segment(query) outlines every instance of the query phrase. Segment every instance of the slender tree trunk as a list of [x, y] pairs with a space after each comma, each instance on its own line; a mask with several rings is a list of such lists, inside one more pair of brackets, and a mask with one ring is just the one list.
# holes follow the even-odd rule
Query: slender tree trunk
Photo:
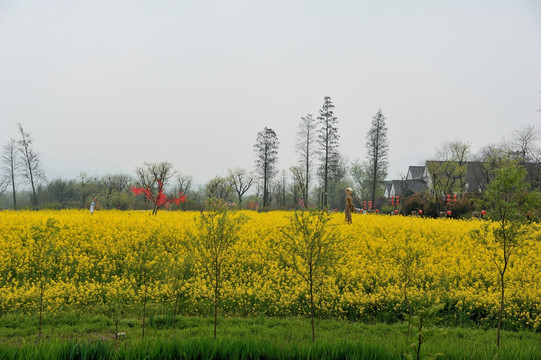
[[306, 165], [305, 184], [303, 184], [305, 188], [303, 199], [305, 209], [308, 205], [309, 180], [309, 141], [307, 141], [306, 154], [307, 154], [306, 163]]
[[34, 206], [37, 206], [37, 199], [35, 187], [33, 176], [31, 169], [30, 167], [29, 170], [31, 184], [33, 195], [33, 202]]
[[14, 210], [18, 209], [17, 208], [16, 198], [15, 185], [14, 173], [12, 171], [12, 186], [13, 198]]
[[43, 307], [44, 287], [43, 281], [41, 281], [40, 288], [40, 293], [39, 312], [39, 326], [38, 337], [38, 341], [41, 341], [42, 335], [42, 319]]
[[32, 166], [29, 155], [27, 145], [24, 145], [25, 149], [24, 154], [25, 158], [25, 162], [28, 168], [28, 176], [29, 174], [28, 180], [30, 180], [33, 195], [32, 197], [33, 205], [36, 206], [37, 204], [37, 200], [35, 186], [32, 170]]
[[420, 322], [419, 330], [418, 343], [418, 347], [416, 352], [416, 356], [417, 360], [420, 360], [421, 349], [422, 341], [423, 341], [422, 334], [423, 319], [421, 316], [419, 320]]
[[216, 281], [215, 285], [214, 304], [214, 339], [216, 339], [217, 335], [217, 326], [218, 306], [219, 290], [218, 286], [219, 274], [217, 270], [216, 275], [216, 277], [215, 281]]
[[142, 328], [142, 338], [144, 338], [145, 334], [145, 330], [146, 306], [146, 285], [145, 288], [143, 303], [143, 311]]
[[285, 182], [286, 184], [285, 179], [285, 172], [283, 172], [283, 176], [282, 189], [282, 205], [285, 209]]
[[325, 160], [324, 179], [324, 197], [323, 206], [326, 207], [327, 205], [327, 201], [328, 181], [328, 160], [329, 162], [328, 156], [329, 158], [328, 149], [328, 142], [326, 143], [325, 156]]
[[173, 307], [174, 305], [173, 314], [173, 327], [175, 323], [176, 322], [176, 318], [178, 315], [178, 310], [180, 306], [181, 298], [180, 290], [175, 297], [176, 298]]
[[500, 308], [498, 317], [497, 332], [497, 347], [500, 348], [500, 333], [503, 314], [504, 305], [505, 285], [505, 273], [508, 265], [509, 257], [509, 241], [510, 241], [507, 237], [506, 223], [505, 218], [502, 222], [503, 236], [503, 255], [504, 263], [503, 268], [500, 272], [501, 290]]
[[[408, 282], [409, 280], [407, 274], [406, 276], [406, 280], [404, 286], [404, 298], [406, 309], [407, 307], [408, 314], [411, 318], [412, 315], [411, 306], [409, 303], [408, 294]], [[407, 340], [409, 341], [411, 333], [411, 321], [408, 321]]]
[[314, 316], [315, 316], [314, 311], [315, 313], [314, 307], [313, 288], [313, 282], [311, 278], [310, 283], [310, 292], [311, 312], [311, 321], [312, 339], [313, 343], [315, 340], [315, 335]]
[[501, 276], [501, 293], [500, 306], [498, 319], [497, 332], [497, 347], [500, 348], [500, 332], [503, 314], [504, 304], [504, 289], [505, 291], [504, 282], [504, 273], [502, 273]]
[[377, 159], [374, 164], [373, 175], [372, 194], [371, 198], [372, 202], [372, 205], [375, 206], [376, 191], [377, 173]]
[[142, 282], [144, 287], [143, 298], [143, 305], [142, 324], [142, 337], [144, 340], [145, 332], [145, 324], [146, 312], [147, 292], [146, 279], [146, 275], [144, 271], [143, 273], [143, 282]]

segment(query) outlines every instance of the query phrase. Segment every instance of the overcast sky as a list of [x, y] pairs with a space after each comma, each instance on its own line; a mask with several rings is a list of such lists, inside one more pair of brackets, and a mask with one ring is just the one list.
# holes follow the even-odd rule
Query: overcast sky
[[110, 172], [134, 173], [132, 169], [146, 161], [170, 161], [178, 171], [192, 176], [201, 184], [236, 167], [252, 169], [255, 157], [253, 147], [258, 132], [267, 126], [275, 130], [279, 139], [279, 169], [287, 169], [296, 162], [294, 143], [299, 119], [309, 113], [317, 115], [325, 96], [331, 96], [338, 119], [341, 151], [350, 161], [366, 158], [365, 141], [372, 117], [380, 107], [387, 119], [391, 178], [430, 157], [444, 141], [459, 140], [472, 143], [474, 151], [496, 142], [524, 124], [541, 125], [541, 53], [541, 0], [383, 0], [363, 1], [327, 0], [217, 1], [65, 0], [0, 0], [0, 145], [18, 136], [16, 122], [33, 135], [35, 150], [40, 153], [49, 177], [74, 178], [81, 170], [100, 175]]

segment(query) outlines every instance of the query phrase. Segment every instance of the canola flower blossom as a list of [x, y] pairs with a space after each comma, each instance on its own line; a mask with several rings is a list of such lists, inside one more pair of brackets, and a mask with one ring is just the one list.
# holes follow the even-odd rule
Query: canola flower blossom
[[[62, 211], [0, 211], [0, 313], [35, 312], [39, 298], [40, 284], [46, 284], [43, 303], [48, 313], [68, 310], [94, 311], [138, 304], [144, 295], [153, 305], [186, 314], [210, 314], [213, 284], [204, 270], [205, 266], [188, 243], [197, 232], [196, 222], [199, 212], [165, 211], [154, 217], [143, 211], [101, 211], [90, 217], [87, 211], [66, 210]], [[496, 318], [499, 304], [498, 275], [486, 251], [468, 235], [481, 226], [479, 220], [455, 220], [376, 215], [353, 215], [353, 225], [344, 224], [343, 214], [332, 214], [331, 225], [340, 236], [339, 255], [331, 271], [321, 280], [317, 306], [319, 316], [356, 320], [363, 319], [396, 320], [406, 312], [409, 304], [425, 305], [442, 302], [446, 304], [445, 311], [456, 319], [466, 318], [478, 324], [488, 324]], [[291, 212], [279, 211], [264, 213], [242, 211], [246, 220], [241, 224], [239, 239], [227, 255], [231, 257], [225, 264], [221, 295], [222, 311], [233, 316], [295, 316], [309, 314], [308, 288], [297, 273], [281, 264], [276, 254], [276, 243], [280, 251], [281, 228], [288, 226]], [[541, 332], [541, 242], [533, 241], [525, 244], [514, 257], [507, 277], [505, 323]], [[48, 219], [54, 219], [56, 228], [46, 239], [39, 238], [45, 231]], [[541, 238], [541, 225], [533, 223], [530, 228]]]

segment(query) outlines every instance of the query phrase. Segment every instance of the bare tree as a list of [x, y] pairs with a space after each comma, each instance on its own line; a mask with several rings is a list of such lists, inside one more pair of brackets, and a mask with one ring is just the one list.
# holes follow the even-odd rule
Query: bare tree
[[187, 196], [190, 191], [192, 185], [193, 179], [194, 178], [190, 175], [178, 174], [175, 178], [177, 186], [178, 193], [182, 193]]
[[292, 176], [292, 181], [289, 185], [289, 191], [291, 195], [291, 206], [293, 209], [298, 208], [303, 208], [309, 205], [305, 203], [301, 203], [301, 200], [305, 197], [300, 194], [302, 194], [301, 187], [304, 187], [300, 181], [296, 177], [294, 171], [295, 168], [300, 170], [300, 172], [304, 173], [300, 167], [294, 166], [290, 168], [290, 172]]
[[337, 118], [334, 114], [334, 105], [332, 102], [330, 97], [326, 96], [322, 107], [319, 111], [320, 114], [317, 119], [321, 126], [318, 131], [318, 136], [317, 141], [319, 145], [319, 151], [321, 158], [321, 165], [319, 171], [323, 181], [323, 206], [327, 206], [328, 185], [331, 169], [338, 161], [338, 142], [339, 138], [337, 126]]
[[154, 163], [155, 162], [144, 162], [143, 166], [135, 168], [135, 171], [138, 178], [137, 179], [138, 184], [142, 187], [148, 188], [152, 190], [157, 190], [158, 186], [158, 180], [165, 186], [169, 181], [175, 174], [172, 164], [166, 161]]
[[34, 206], [37, 205], [36, 186], [39, 181], [45, 181], [46, 179], [45, 174], [41, 166], [41, 162], [39, 156], [39, 154], [34, 151], [32, 146], [33, 140], [30, 134], [25, 132], [20, 123], [18, 125], [21, 138], [18, 142], [18, 149], [21, 155], [21, 159], [23, 164], [22, 169], [22, 175], [26, 178], [30, 185], [32, 190], [32, 201]]
[[218, 176], [217, 176], [209, 181], [206, 185], [205, 190], [206, 194], [209, 199], [220, 199], [224, 201], [231, 201], [231, 194], [233, 190], [229, 180], [230, 179]]
[[279, 143], [277, 135], [272, 129], [265, 127], [264, 130], [258, 133], [254, 148], [257, 155], [256, 160], [256, 168], [259, 176], [263, 183], [263, 207], [270, 206], [269, 192], [270, 182], [277, 172], [276, 167], [278, 160], [278, 147]]
[[370, 184], [371, 188], [370, 197], [373, 204], [375, 204], [377, 187], [380, 186], [387, 175], [388, 159], [388, 148], [386, 119], [380, 108], [378, 111], [372, 119], [371, 127], [367, 135], [367, 142], [366, 147], [368, 152], [367, 155], [368, 164], [370, 171]]
[[19, 174], [20, 168], [20, 164], [17, 158], [17, 145], [15, 139], [10, 139], [7, 144], [4, 145], [4, 149], [1, 160], [3, 164], [3, 173], [2, 182], [6, 187], [11, 185], [13, 200], [13, 205], [15, 210], [17, 209], [16, 192], [16, 179]]
[[438, 197], [445, 194], [460, 193], [466, 191], [466, 176], [468, 169], [468, 163], [471, 158], [471, 144], [456, 140], [452, 141], [444, 142], [442, 146], [436, 152], [437, 161], [427, 161], [426, 165], [429, 176], [428, 182], [431, 193], [433, 196], [433, 201], [436, 201]]
[[271, 195], [271, 200], [273, 197], [276, 201], [276, 205], [279, 207], [285, 207], [286, 201], [286, 172], [282, 170], [282, 177], [273, 182], [271, 188], [272, 188]]
[[106, 204], [107, 208], [111, 208], [111, 197], [115, 191], [119, 193], [127, 189], [132, 179], [128, 175], [122, 174], [106, 174], [101, 180], [102, 185], [105, 189], [106, 195]]
[[[306, 187], [307, 182], [306, 181], [306, 174], [305, 170], [300, 166], [293, 166], [289, 168], [292, 175], [294, 183], [293, 187], [295, 195], [299, 192], [300, 192], [300, 197], [303, 203], [298, 205], [306, 209], [308, 206], [308, 201], [309, 193], [307, 192], [309, 188]], [[295, 202], [298, 200], [295, 196], [294, 200]]]
[[457, 162], [461, 166], [471, 159], [471, 144], [466, 142], [462, 142], [458, 140], [454, 141], [447, 141], [443, 143], [442, 147], [437, 150], [436, 155], [439, 160], [448, 161], [453, 161]]
[[285, 208], [286, 204], [286, 189], [287, 175], [285, 170], [282, 170], [281, 188], [281, 206]]
[[80, 172], [78, 176], [79, 194], [80, 192], [81, 200], [82, 200], [81, 204], [81, 208], [85, 208], [86, 206], [86, 200], [91, 193], [90, 185], [94, 180], [93, 178], [89, 177], [89, 175], [85, 172]]
[[5, 192], [9, 184], [6, 180], [5, 178], [0, 178], [0, 197]]
[[301, 121], [298, 126], [297, 135], [296, 151], [299, 157], [298, 162], [298, 168], [303, 169], [304, 173], [302, 174], [296, 169], [292, 171], [296, 180], [300, 184], [302, 200], [306, 207], [308, 203], [308, 196], [310, 188], [310, 181], [311, 177], [310, 174], [312, 167], [313, 159], [316, 154], [316, 149], [314, 148], [317, 134], [316, 125], [316, 120], [314, 119], [312, 114], [307, 114], [306, 116], [301, 118]]
[[514, 132], [509, 144], [514, 154], [516, 154], [522, 162], [539, 162], [541, 158], [541, 151], [538, 143], [541, 138], [541, 129], [536, 126], [528, 124], [514, 131]]
[[437, 156], [440, 160], [450, 162], [456, 163], [455, 169], [453, 174], [449, 175], [458, 181], [458, 185], [461, 192], [465, 191], [465, 185], [467, 169], [467, 163], [471, 158], [471, 144], [466, 142], [456, 141], [445, 142], [441, 148], [437, 152]]
[[229, 170], [229, 181], [231, 186], [236, 193], [238, 198], [239, 208], [242, 208], [242, 198], [245, 193], [250, 189], [255, 178], [245, 170], [238, 168], [234, 170]]
[[494, 179], [496, 171], [504, 162], [507, 157], [508, 159], [510, 155], [507, 144], [503, 143], [496, 144], [490, 144], [480, 149], [479, 153], [475, 157], [475, 161], [482, 163], [482, 167], [479, 176], [479, 182], [483, 185], [484, 189]]
[[362, 200], [370, 199], [372, 189], [371, 184], [371, 174], [369, 165], [366, 162], [360, 163], [359, 160], [355, 160], [351, 166], [350, 172], [353, 179], [356, 185], [355, 192], [358, 198]]
[[146, 190], [153, 203], [153, 210], [152, 214], [156, 216], [160, 203], [159, 199], [163, 189], [169, 181], [175, 174], [172, 164], [166, 161], [162, 162], [144, 162], [143, 166], [137, 167], [135, 170], [138, 178], [137, 182], [141, 189]]
[[115, 190], [119, 192], [122, 192], [128, 189], [128, 187], [132, 179], [129, 175], [125, 174], [118, 174], [113, 178], [113, 182]]

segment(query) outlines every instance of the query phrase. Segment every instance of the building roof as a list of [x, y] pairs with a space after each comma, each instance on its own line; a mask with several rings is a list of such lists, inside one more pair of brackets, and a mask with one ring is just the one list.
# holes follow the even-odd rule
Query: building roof
[[392, 180], [392, 187], [389, 193], [389, 196], [403, 196], [406, 191], [409, 190], [413, 192], [413, 193], [417, 193], [423, 191], [427, 189], [427, 182], [421, 179], [417, 179], [415, 180]]
[[406, 180], [414, 180], [423, 179], [424, 169], [425, 171], [425, 166], [409, 166], [408, 172], [406, 178]]

